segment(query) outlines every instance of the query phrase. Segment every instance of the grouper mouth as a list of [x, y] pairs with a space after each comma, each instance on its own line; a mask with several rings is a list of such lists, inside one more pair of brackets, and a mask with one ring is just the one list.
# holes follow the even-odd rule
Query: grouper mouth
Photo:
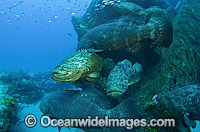
[[63, 74], [56, 72], [52, 72], [52, 79], [54, 80], [61, 81], [65, 81], [66, 77], [67, 74]]
[[57, 81], [61, 81], [70, 82], [78, 80], [81, 76], [81, 72], [78, 73], [78, 74], [71, 76], [69, 76], [69, 74], [54, 72], [52, 72], [52, 79]]

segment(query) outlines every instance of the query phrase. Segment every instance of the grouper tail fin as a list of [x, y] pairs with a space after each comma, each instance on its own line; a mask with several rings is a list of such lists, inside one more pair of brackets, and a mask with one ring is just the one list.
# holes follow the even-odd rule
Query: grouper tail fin
[[150, 34], [151, 37], [150, 38], [155, 41], [161, 44], [161, 46], [168, 47], [169, 47], [172, 42], [173, 32], [172, 24], [171, 19], [168, 13], [164, 10], [155, 8], [153, 11], [152, 15], [151, 13], [151, 18], [150, 18], [148, 23], [147, 25], [152, 28], [152, 32]]

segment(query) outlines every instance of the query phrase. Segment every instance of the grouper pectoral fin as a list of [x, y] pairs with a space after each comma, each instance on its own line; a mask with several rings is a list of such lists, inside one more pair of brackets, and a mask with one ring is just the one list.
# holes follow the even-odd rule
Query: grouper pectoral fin
[[72, 78], [67, 81], [72, 82], [80, 79], [83, 73], [83, 71], [81, 71]]
[[96, 82], [97, 80], [97, 78], [86, 77], [85, 79], [90, 82]]
[[132, 85], [140, 81], [141, 77], [140, 78], [140, 74], [137, 74], [133, 76], [129, 79], [128, 85]]
[[193, 120], [189, 119], [188, 115], [189, 117], [189, 113], [185, 113], [187, 114], [184, 114], [184, 123], [188, 126], [194, 128], [196, 128], [196, 122]]
[[94, 72], [90, 74], [89, 73], [88, 77], [95, 78], [96, 78], [100, 77], [100, 73], [98, 72]]
[[133, 65], [132, 70], [133, 73], [132, 76], [129, 78], [128, 85], [130, 85], [134, 84], [140, 81], [141, 77], [141, 73], [143, 72], [143, 68], [141, 64], [137, 62]]
[[98, 72], [94, 72], [90, 74], [85, 78], [85, 79], [92, 82], [96, 82], [98, 77], [100, 77], [100, 73]]

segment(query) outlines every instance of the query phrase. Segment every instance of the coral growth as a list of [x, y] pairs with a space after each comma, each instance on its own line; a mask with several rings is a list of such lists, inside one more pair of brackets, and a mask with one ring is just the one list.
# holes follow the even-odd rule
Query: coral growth
[[16, 119], [16, 117], [18, 110], [17, 112], [18, 106], [18, 101], [14, 98], [10, 96], [7, 94], [6, 93], [7, 89], [8, 91], [9, 86], [6, 85], [1, 82], [0, 83], [0, 132], [5, 132], [8, 128], [14, 119]]

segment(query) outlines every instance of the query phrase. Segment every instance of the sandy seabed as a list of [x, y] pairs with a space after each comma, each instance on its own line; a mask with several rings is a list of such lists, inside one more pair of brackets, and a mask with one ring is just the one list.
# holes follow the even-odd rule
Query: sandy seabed
[[[40, 121], [41, 116], [43, 115], [41, 111], [39, 109], [40, 102], [36, 103], [38, 104], [33, 104], [25, 106], [25, 108], [23, 108], [23, 110], [18, 113], [18, 116], [21, 120], [16, 123], [16, 124], [11, 126], [8, 131], [9, 132], [58, 132], [58, 128], [56, 127], [48, 127], [46, 128], [41, 126]], [[38, 123], [37, 123], [35, 127], [31, 128], [29, 128], [25, 125], [24, 121], [25, 117], [29, 114], [32, 114], [36, 116], [37, 120]], [[61, 130], [61, 132], [84, 132], [84, 131], [80, 129], [70, 128], [70, 131], [69, 128], [63, 127]]]

